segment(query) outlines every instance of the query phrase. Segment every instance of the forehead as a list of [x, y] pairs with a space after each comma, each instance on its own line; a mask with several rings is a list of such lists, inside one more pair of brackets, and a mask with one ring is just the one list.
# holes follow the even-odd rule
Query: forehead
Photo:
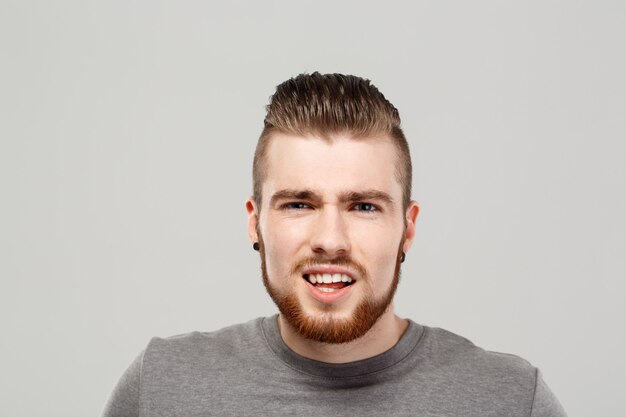
[[278, 190], [289, 189], [305, 189], [314, 190], [327, 198], [339, 193], [352, 191], [377, 190], [389, 194], [394, 201], [401, 202], [402, 189], [396, 174], [399, 160], [396, 148], [391, 139], [386, 136], [354, 139], [347, 136], [336, 136], [330, 139], [321, 138], [316, 136], [298, 136], [282, 134], [277, 134], [271, 137], [266, 156], [266, 173], [263, 185], [263, 195], [270, 196]]

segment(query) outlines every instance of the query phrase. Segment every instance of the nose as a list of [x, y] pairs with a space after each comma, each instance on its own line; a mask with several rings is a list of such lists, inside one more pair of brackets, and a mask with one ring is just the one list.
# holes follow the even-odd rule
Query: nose
[[351, 247], [349, 238], [347, 221], [343, 217], [341, 212], [335, 207], [321, 210], [312, 226], [311, 243], [311, 247], [314, 253], [333, 259], [342, 256], [349, 255]]

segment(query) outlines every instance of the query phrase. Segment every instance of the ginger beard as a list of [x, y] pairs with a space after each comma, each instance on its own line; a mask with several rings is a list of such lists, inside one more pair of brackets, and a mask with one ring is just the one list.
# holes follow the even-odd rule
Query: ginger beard
[[[323, 343], [336, 344], [350, 342], [365, 335], [387, 309], [393, 300], [400, 278], [402, 249], [404, 242], [404, 238], [400, 243], [397, 254], [393, 280], [386, 294], [379, 299], [375, 299], [371, 293], [364, 296], [347, 319], [339, 319], [323, 314], [313, 317], [304, 313], [302, 306], [294, 292], [283, 293], [272, 286], [267, 272], [263, 240], [261, 235], [257, 230], [260, 247], [261, 264], [263, 283], [270, 296], [287, 322], [302, 336], [307, 339]], [[336, 258], [332, 260], [322, 259], [313, 256], [295, 263], [291, 270], [290, 279], [298, 273], [308, 267], [319, 264], [327, 264], [347, 267], [360, 273], [362, 280], [366, 281], [371, 279], [363, 266], [348, 257]]]

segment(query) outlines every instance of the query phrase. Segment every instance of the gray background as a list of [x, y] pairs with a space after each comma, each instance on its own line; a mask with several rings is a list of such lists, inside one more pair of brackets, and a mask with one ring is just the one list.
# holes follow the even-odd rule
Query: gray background
[[626, 7], [623, 1], [427, 1], [414, 2], [238, 1], [227, 4], [205, 1], [0, 1], [0, 321], [1, 416], [97, 416], [119, 375], [152, 336], [214, 329], [275, 311], [260, 282], [258, 259], [246, 237], [244, 201], [251, 191], [251, 158], [269, 96], [277, 83], [304, 71], [343, 72], [369, 77], [400, 110], [415, 164], [414, 196], [421, 204], [417, 240], [407, 259], [397, 301], [397, 312], [424, 324], [448, 328], [489, 349], [517, 353], [539, 367], [571, 416], [626, 416], [626, 220], [626, 58]]

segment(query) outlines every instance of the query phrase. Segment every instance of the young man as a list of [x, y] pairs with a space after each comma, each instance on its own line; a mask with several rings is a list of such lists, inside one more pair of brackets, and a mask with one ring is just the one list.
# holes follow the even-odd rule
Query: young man
[[254, 194], [247, 202], [249, 236], [254, 249], [259, 251], [264, 285], [281, 313], [209, 333], [196, 333], [165, 339], [155, 338], [121, 378], [104, 412], [104, 416], [180, 416], [233, 415], [373, 416], [386, 415], [437, 416], [561, 416], [565, 414], [536, 369], [518, 357], [484, 351], [467, 340], [443, 330], [425, 327], [395, 315], [392, 302], [400, 274], [400, 267], [414, 238], [419, 205], [411, 199], [411, 159], [397, 111], [368, 80], [352, 76], [313, 73], [299, 76], [279, 85], [267, 109], [265, 126], [258, 143], [253, 166]]

